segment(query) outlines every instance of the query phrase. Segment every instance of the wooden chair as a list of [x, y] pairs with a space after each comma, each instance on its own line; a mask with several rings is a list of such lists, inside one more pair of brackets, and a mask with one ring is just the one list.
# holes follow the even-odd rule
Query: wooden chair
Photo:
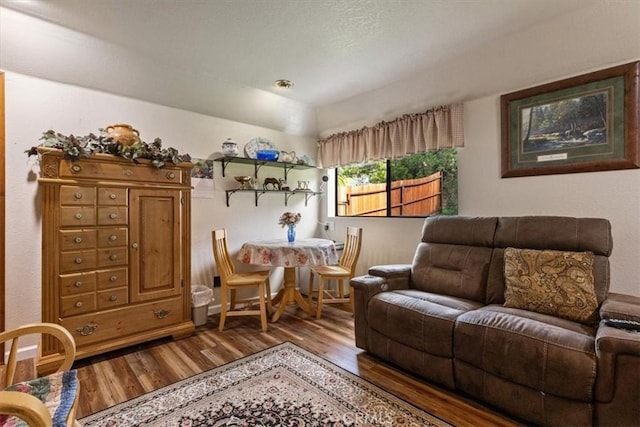
[[[317, 305], [316, 318], [320, 319], [324, 303], [341, 303], [350, 302], [353, 311], [353, 289], [350, 289], [348, 297], [345, 297], [344, 288], [344, 281], [348, 283], [355, 273], [355, 268], [360, 254], [362, 233], [362, 228], [356, 227], [347, 227], [346, 238], [344, 248], [338, 265], [334, 266], [321, 266], [311, 267], [309, 283], [308, 301], [311, 305], [313, 295], [317, 293]], [[337, 289], [326, 289], [324, 283], [334, 279], [337, 284]], [[319, 279], [318, 289], [314, 291], [314, 275], [318, 275]]]
[[[221, 313], [219, 326], [219, 330], [223, 332], [225, 321], [227, 316], [259, 315], [261, 320], [262, 331], [267, 331], [267, 314], [271, 314], [272, 310], [269, 277], [270, 271], [266, 270], [241, 273], [236, 273], [235, 268], [228, 251], [226, 228], [212, 231], [213, 248], [214, 256], [217, 268], [221, 281]], [[257, 289], [259, 297], [259, 310], [251, 310], [251, 303], [255, 302], [254, 299], [248, 299], [236, 300], [236, 292], [238, 289], [252, 287]], [[247, 304], [246, 308], [239, 310], [235, 310], [235, 304]], [[230, 293], [229, 309], [227, 309], [227, 299]]]
[[[12, 342], [6, 364], [2, 366], [0, 378], [0, 414], [0, 426], [16, 424], [13, 416], [22, 420], [32, 427], [69, 426], [80, 426], [76, 420], [79, 392], [79, 383], [76, 370], [70, 369], [75, 359], [76, 351], [75, 341], [70, 333], [60, 325], [49, 323], [34, 323], [0, 333], [0, 343]], [[25, 382], [14, 383], [17, 364], [17, 353], [19, 341], [23, 337], [36, 334], [40, 336], [40, 343], [44, 335], [51, 336], [60, 341], [64, 349], [64, 358], [56, 373]], [[38, 347], [38, 357], [40, 356], [40, 347]]]

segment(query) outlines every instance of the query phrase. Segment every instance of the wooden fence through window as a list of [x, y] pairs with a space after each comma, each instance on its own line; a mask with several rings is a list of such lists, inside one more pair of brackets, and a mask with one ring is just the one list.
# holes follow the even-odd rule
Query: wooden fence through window
[[[442, 172], [438, 172], [429, 176], [415, 179], [395, 181], [391, 183], [391, 216], [425, 216], [439, 212], [442, 207]], [[387, 197], [386, 192], [387, 188], [386, 184], [368, 184], [357, 186], [338, 186], [338, 216], [386, 216]]]

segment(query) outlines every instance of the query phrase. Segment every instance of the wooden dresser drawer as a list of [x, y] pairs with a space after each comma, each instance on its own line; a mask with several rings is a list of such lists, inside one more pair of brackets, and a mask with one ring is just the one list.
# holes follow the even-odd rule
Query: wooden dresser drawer
[[149, 165], [137, 165], [130, 163], [84, 162], [82, 163], [63, 160], [60, 163], [60, 169], [59, 174], [61, 178], [99, 178], [105, 180], [136, 181], [148, 181], [156, 183], [163, 183], [182, 184], [182, 176], [180, 168], [168, 166], [159, 169]]
[[118, 248], [97, 249], [97, 266], [101, 268], [115, 266], [126, 265], [128, 264], [127, 251], [127, 247], [122, 247]]
[[96, 289], [96, 274], [93, 272], [85, 272], [87, 273], [64, 274], [59, 276], [60, 294], [61, 296], [65, 296], [91, 292]]
[[126, 188], [98, 188], [98, 205], [115, 205], [124, 206], [128, 205], [127, 190]]
[[60, 255], [60, 273], [65, 273], [78, 271], [92, 269], [96, 268], [97, 264], [96, 254], [96, 250], [85, 250], [83, 251], [62, 252]]
[[98, 289], [107, 289], [124, 286], [128, 284], [128, 268], [117, 268], [119, 269], [99, 270], [97, 272], [97, 285]]
[[120, 306], [124, 305], [128, 303], [128, 287], [122, 287], [118, 288], [100, 291], [97, 292], [97, 298], [98, 310], [103, 310]]
[[128, 222], [128, 211], [126, 207], [98, 207], [98, 225], [126, 225]]
[[96, 200], [96, 189], [93, 187], [71, 186], [63, 185], [60, 188], [60, 205], [94, 205]]
[[60, 249], [64, 251], [96, 248], [97, 236], [97, 231], [94, 229], [81, 229], [77, 230], [59, 230], [59, 241]]
[[95, 311], [96, 307], [96, 295], [93, 291], [92, 293], [74, 295], [61, 298], [60, 315], [64, 317], [72, 316]]
[[98, 247], [111, 247], [126, 246], [128, 245], [127, 232], [127, 228], [109, 228], [105, 229], [98, 229]]
[[62, 318], [60, 323], [71, 332], [79, 348], [83, 346], [103, 341], [116, 341], [120, 338], [133, 334], [157, 329], [179, 323], [183, 321], [183, 304], [181, 296], [165, 300], [114, 309], [102, 312], [86, 314], [67, 318]]
[[96, 224], [96, 211], [94, 206], [69, 206], [69, 207], [60, 207], [60, 225], [63, 227], [74, 227], [91, 226]]

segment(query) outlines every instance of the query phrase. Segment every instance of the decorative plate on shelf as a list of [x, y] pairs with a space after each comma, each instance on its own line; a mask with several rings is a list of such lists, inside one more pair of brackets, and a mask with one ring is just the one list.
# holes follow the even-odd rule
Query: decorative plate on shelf
[[249, 158], [253, 159], [257, 159], [257, 150], [277, 150], [276, 146], [269, 140], [265, 138], [261, 137], [257, 137], [250, 140], [244, 147], [245, 155]]

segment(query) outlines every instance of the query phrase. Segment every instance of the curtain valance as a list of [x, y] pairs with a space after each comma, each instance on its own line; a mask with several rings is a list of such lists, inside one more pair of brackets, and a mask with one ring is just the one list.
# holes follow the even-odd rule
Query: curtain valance
[[334, 134], [318, 141], [318, 160], [319, 166], [327, 168], [362, 162], [396, 158], [417, 153], [437, 150], [441, 148], [464, 147], [463, 122], [463, 104], [452, 104], [431, 109], [423, 113], [415, 114], [406, 114], [392, 121], [382, 121], [371, 127], [364, 127], [358, 130]]

